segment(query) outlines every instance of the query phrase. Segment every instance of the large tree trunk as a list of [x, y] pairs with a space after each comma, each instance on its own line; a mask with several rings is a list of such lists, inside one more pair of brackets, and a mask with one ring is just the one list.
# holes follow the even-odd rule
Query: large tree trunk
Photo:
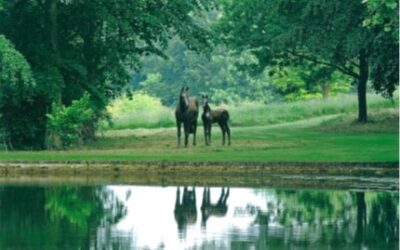
[[360, 51], [359, 60], [360, 66], [359, 64], [360, 69], [358, 87], [358, 112], [359, 110], [358, 117], [358, 121], [362, 123], [366, 123], [367, 121], [367, 107], [366, 92], [368, 76], [368, 63], [365, 49], [361, 49]]
[[330, 86], [328, 82], [324, 83], [322, 85], [322, 95], [324, 99], [328, 98], [329, 96], [329, 94]]
[[[49, 7], [49, 31], [51, 47], [55, 57], [55, 61], [57, 68], [60, 63], [60, 59], [58, 39], [58, 0], [50, 0]], [[60, 136], [55, 131], [51, 131], [47, 126], [46, 131], [46, 148], [51, 149], [58, 149], [62, 148], [62, 142]], [[62, 106], [62, 88], [61, 84], [58, 88], [58, 93], [56, 93], [55, 102], [57, 106]]]

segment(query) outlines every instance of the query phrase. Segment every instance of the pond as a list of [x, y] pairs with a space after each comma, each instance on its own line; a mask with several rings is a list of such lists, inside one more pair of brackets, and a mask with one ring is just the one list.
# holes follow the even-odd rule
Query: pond
[[1, 184], [0, 189], [0, 249], [205, 249], [398, 249], [399, 239], [399, 197], [397, 191], [340, 190], [233, 187], [202, 187], [126, 185], [100, 185], [36, 184], [32, 185], [10, 184]]

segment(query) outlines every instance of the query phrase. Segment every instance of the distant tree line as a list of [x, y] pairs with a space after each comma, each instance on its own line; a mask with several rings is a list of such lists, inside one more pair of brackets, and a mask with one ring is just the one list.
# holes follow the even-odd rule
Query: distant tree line
[[283, 100], [296, 100], [328, 96], [340, 92], [347, 92], [352, 88], [351, 79], [339, 71], [325, 66], [316, 66], [309, 63], [298, 65], [287, 66], [281, 69], [273, 67], [267, 67], [260, 72], [252, 72], [253, 65], [258, 63], [258, 59], [249, 50], [238, 53], [222, 44], [216, 46], [208, 59], [206, 55], [189, 50], [185, 44], [178, 38], [172, 38], [165, 52], [167, 59], [154, 56], [143, 58], [141, 70], [133, 73], [131, 90], [135, 91], [140, 90], [157, 97], [167, 106], [175, 105], [177, 100], [177, 94], [182, 86], [189, 86], [191, 94], [199, 96], [204, 93], [208, 93], [213, 103], [239, 103], [245, 101], [253, 101], [267, 103]]

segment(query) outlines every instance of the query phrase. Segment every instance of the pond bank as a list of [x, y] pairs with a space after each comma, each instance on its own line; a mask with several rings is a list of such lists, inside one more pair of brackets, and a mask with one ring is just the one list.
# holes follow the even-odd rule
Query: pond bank
[[116, 161], [112, 162], [78, 161], [68, 161], [64, 162], [46, 161], [29, 162], [25, 161], [0, 162], [0, 183], [13, 185], [40, 184], [47, 185], [70, 184], [79, 185], [114, 184], [152, 185], [209, 186], [236, 186], [251, 187], [306, 188], [343, 189], [368, 190], [377, 190], [398, 191], [399, 179], [399, 172], [398, 163], [394, 162], [376, 163], [358, 163], [346, 162], [338, 163], [326, 162], [312, 163], [296, 162], [174, 162], [169, 161], [135, 162]]
[[19, 174], [51, 173], [70, 174], [88, 173], [92, 174], [117, 173], [186, 173], [209, 174], [288, 174], [315, 175], [334, 175], [345, 176], [349, 175], [358, 176], [391, 177], [399, 177], [399, 162], [367, 162], [363, 163], [357, 162], [267, 162], [207, 161], [202, 162], [184, 161], [9, 161], [7, 162], [0, 162], [0, 175]]
[[67, 184], [82, 185], [110, 184], [157, 185], [206, 186], [235, 186], [254, 187], [258, 186], [288, 188], [314, 188], [335, 189], [378, 190], [397, 191], [399, 183], [398, 179], [399, 171], [398, 162], [365, 163], [343, 162], [339, 163], [327, 162], [228, 162], [210, 162], [154, 161], [139, 162], [129, 161], [18, 161], [0, 162], [0, 183], [14, 185], [38, 184], [43, 185], [63, 185]]

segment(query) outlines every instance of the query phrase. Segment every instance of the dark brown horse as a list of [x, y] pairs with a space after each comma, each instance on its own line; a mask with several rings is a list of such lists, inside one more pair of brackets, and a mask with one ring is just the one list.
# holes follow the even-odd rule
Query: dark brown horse
[[202, 102], [203, 110], [202, 119], [204, 128], [205, 144], [210, 146], [211, 142], [211, 132], [212, 124], [217, 122], [221, 129], [223, 135], [222, 144], [223, 145], [225, 145], [225, 137], [227, 133], [228, 139], [228, 145], [232, 144], [231, 143], [230, 138], [230, 129], [228, 125], [229, 117], [229, 113], [227, 110], [223, 109], [218, 109], [212, 110], [209, 105], [208, 102], [208, 96], [203, 94], [202, 98]]
[[177, 129], [178, 142], [178, 146], [180, 145], [181, 129], [182, 122], [184, 126], [185, 140], [185, 147], [187, 147], [189, 134], [192, 133], [193, 135], [193, 145], [196, 145], [196, 135], [199, 104], [195, 97], [190, 97], [188, 92], [189, 88], [187, 87], [183, 87], [180, 92], [179, 99], [175, 112], [176, 121]]

